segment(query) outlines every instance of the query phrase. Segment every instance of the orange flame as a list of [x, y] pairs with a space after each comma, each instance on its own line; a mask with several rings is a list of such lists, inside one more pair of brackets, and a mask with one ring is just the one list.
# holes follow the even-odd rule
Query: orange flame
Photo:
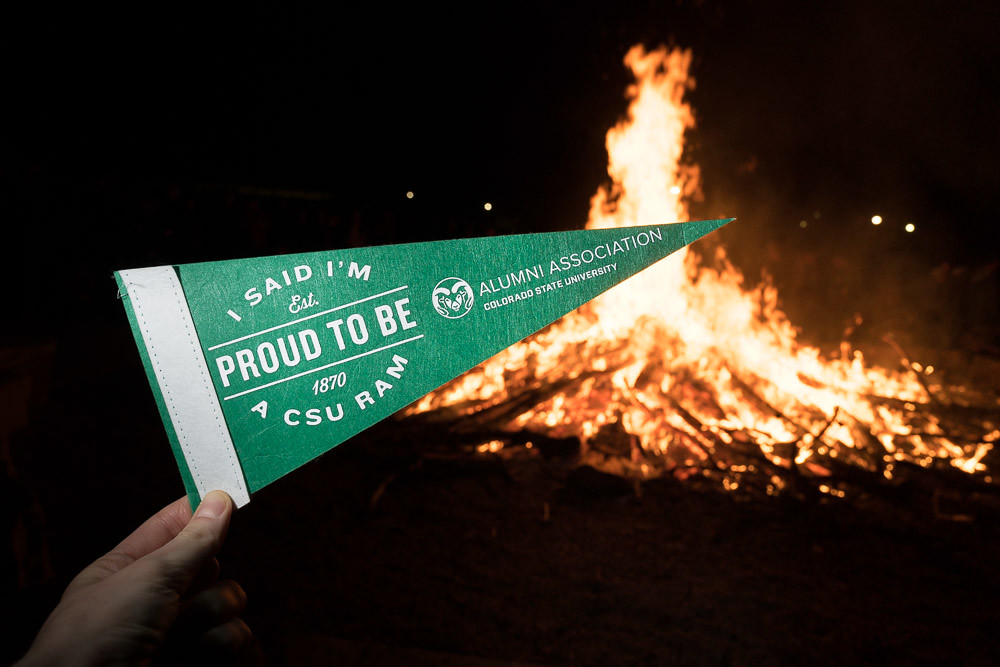
[[[543, 331], [501, 353], [410, 407], [410, 414], [447, 407], [469, 416], [534, 387], [568, 385], [508, 420], [505, 428], [580, 436], [588, 462], [619, 473], [645, 475], [661, 469], [707, 466], [726, 471], [725, 489], [737, 489], [741, 475], [772, 465], [823, 477], [835, 463], [850, 463], [891, 478], [897, 460], [926, 465], [940, 458], [968, 473], [984, 470], [983, 458], [993, 445], [986, 441], [962, 446], [945, 437], [933, 416], [922, 414], [919, 434], [912, 425], [913, 411], [931, 401], [926, 388], [914, 375], [867, 366], [860, 352], [844, 347], [840, 359], [825, 360], [818, 349], [799, 343], [793, 326], [777, 305], [777, 292], [768, 284], [745, 290], [742, 275], [719, 249], [712, 269], [700, 265], [697, 255], [685, 248], [641, 273]], [[688, 73], [691, 51], [659, 49], [650, 53], [636, 45], [624, 59], [637, 81], [626, 91], [630, 100], [627, 117], [607, 133], [610, 184], [592, 197], [588, 228], [622, 227], [688, 220], [687, 200], [698, 190], [699, 169], [682, 163], [685, 132], [694, 127], [693, 113], [683, 97], [694, 84]], [[748, 453], [743, 461], [717, 462], [714, 456], [723, 445]], [[781, 479], [773, 476], [767, 493], [780, 491]], [[842, 497], [843, 492], [824, 484], [819, 490]], [[483, 449], [496, 452], [502, 443], [492, 439]]]

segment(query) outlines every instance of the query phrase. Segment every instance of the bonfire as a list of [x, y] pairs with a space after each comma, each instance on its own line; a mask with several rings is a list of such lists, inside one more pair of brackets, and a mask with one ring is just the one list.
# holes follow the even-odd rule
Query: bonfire
[[[929, 480], [937, 501], [941, 486], [963, 493], [996, 495], [988, 459], [997, 438], [997, 405], [969, 406], [953, 399], [930, 366], [921, 365], [891, 340], [901, 359], [898, 369], [869, 365], [860, 351], [845, 343], [833, 354], [805, 344], [779, 306], [777, 290], [767, 283], [749, 288], [720, 245], [709, 254], [683, 249], [420, 400], [404, 413], [404, 419], [432, 421], [478, 452], [502, 452], [511, 448], [572, 450], [577, 463], [638, 481], [662, 475], [707, 477], [726, 491], [775, 495], [787, 493], [837, 498], [897, 487], [909, 479]], [[694, 128], [694, 116], [684, 96], [694, 83], [689, 75], [691, 51], [660, 49], [650, 52], [636, 45], [624, 59], [636, 79], [626, 92], [630, 102], [626, 117], [607, 133], [609, 183], [592, 197], [587, 228], [623, 227], [689, 220], [688, 202], [699, 190], [699, 169], [683, 161], [685, 134]]]

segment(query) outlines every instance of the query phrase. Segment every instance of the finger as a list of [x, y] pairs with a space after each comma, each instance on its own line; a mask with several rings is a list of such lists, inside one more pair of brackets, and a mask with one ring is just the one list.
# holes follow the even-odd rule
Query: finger
[[187, 497], [182, 497], [164, 508], [148, 519], [130, 535], [113, 549], [86, 568], [72, 581], [67, 590], [99, 581], [117, 572], [142, 557], [162, 547], [178, 535], [191, 518], [191, 512]]
[[155, 664], [172, 665], [212, 665], [216, 667], [232, 664], [264, 664], [256, 662], [250, 663], [245, 660], [251, 653], [251, 648], [256, 648], [252, 632], [244, 620], [234, 615], [214, 624], [179, 629], [176, 625], [172, 628]]
[[233, 580], [223, 580], [194, 596], [185, 603], [179, 613], [174, 630], [181, 636], [199, 636], [209, 629], [222, 624], [242, 614], [246, 607], [247, 597], [241, 586]]
[[239, 618], [233, 618], [225, 623], [214, 627], [203, 635], [199, 643], [200, 648], [208, 655], [217, 656], [229, 656], [241, 654], [249, 647], [253, 637], [252, 632], [245, 622]]
[[217, 582], [220, 570], [220, 565], [218, 559], [214, 557], [208, 560], [189, 585], [185, 595], [192, 597], [200, 592], [209, 588]]
[[184, 592], [209, 560], [217, 554], [225, 538], [233, 510], [233, 503], [227, 493], [220, 491], [212, 491], [205, 495], [201, 503], [188, 523], [173, 539], [150, 555], [150, 559], [154, 562], [168, 584], [180, 593]]
[[187, 497], [181, 497], [155, 514], [146, 521], [128, 537], [119, 544], [113, 551], [129, 555], [134, 560], [154, 551], [170, 541], [181, 531], [190, 520], [192, 515]]

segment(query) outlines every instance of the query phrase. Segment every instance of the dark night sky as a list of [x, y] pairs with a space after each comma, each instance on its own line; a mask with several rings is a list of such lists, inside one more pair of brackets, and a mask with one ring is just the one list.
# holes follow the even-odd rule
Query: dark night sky
[[[296, 238], [247, 244], [252, 231], [241, 217], [211, 223], [211, 243], [198, 239], [208, 220], [184, 225], [184, 206], [169, 208], [171, 197], [236, 188], [281, 188], [324, 193], [338, 210], [393, 211], [401, 223], [363, 239], [370, 243], [579, 227], [585, 219], [588, 199], [605, 175], [604, 133], [625, 110], [623, 53], [634, 43], [677, 45], [693, 49], [697, 130], [689, 141], [689, 158], [702, 164], [705, 199], [693, 209], [699, 216], [736, 215], [741, 223], [726, 230], [724, 240], [751, 276], [775, 246], [786, 252], [894, 253], [912, 257], [928, 269], [943, 261], [978, 265], [996, 258], [996, 250], [979, 236], [991, 227], [998, 135], [994, 119], [998, 86], [997, 10], [991, 3], [744, 2], [584, 3], [508, 3], [471, 10], [369, 7], [288, 10], [250, 4], [233, 10], [185, 10], [176, 5], [140, 9], [40, 8], [4, 22], [6, 125], [1, 152], [7, 222], [15, 229], [12, 269], [26, 271], [34, 252], [47, 252], [87, 290], [100, 288], [113, 269], [153, 262], [178, 262], [347, 244], [341, 233], [296, 231]], [[407, 217], [402, 197], [415, 190], [420, 217]], [[876, 239], [867, 219], [876, 211], [887, 218]], [[919, 232], [906, 236], [900, 225], [912, 219]], [[492, 215], [481, 211], [485, 200], [495, 203]], [[31, 310], [29, 297], [14, 309]]]

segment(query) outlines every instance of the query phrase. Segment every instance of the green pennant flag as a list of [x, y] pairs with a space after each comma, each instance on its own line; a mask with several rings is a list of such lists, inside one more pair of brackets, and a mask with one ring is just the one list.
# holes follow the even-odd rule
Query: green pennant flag
[[372, 425], [668, 255], [731, 221], [708, 220], [664, 225], [493, 237], [338, 250], [117, 271], [116, 279], [151, 386], [192, 505], [211, 489], [224, 489], [242, 506], [251, 494]]

